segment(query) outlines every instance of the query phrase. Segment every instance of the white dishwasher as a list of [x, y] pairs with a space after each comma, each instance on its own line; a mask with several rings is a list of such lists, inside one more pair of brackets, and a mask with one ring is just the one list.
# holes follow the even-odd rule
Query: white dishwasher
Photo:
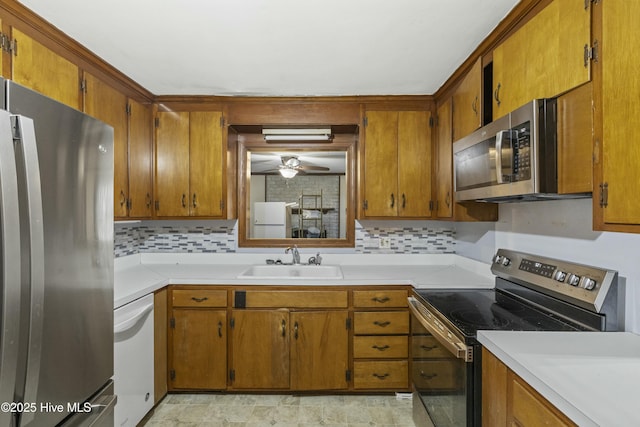
[[154, 323], [153, 318], [154, 298], [152, 293], [114, 310], [114, 384], [117, 397], [117, 403], [115, 407], [115, 427], [128, 426], [136, 426], [153, 406], [154, 398]]

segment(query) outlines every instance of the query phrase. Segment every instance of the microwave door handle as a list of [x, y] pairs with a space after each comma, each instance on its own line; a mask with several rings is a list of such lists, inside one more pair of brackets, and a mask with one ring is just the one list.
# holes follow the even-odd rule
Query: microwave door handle
[[499, 131], [496, 135], [495, 151], [496, 183], [500, 184], [504, 183], [503, 179], [502, 168], [502, 150], [503, 136], [505, 131]]

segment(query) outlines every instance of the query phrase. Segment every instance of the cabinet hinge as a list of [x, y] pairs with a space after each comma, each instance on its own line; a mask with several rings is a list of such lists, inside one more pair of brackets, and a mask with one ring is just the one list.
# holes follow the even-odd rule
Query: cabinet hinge
[[600, 207], [604, 208], [608, 206], [608, 183], [604, 182], [599, 184], [600, 189], [600, 193], [599, 202]]
[[350, 370], [346, 370], [345, 373], [345, 377], [347, 382], [351, 381], [351, 372]]
[[368, 200], [364, 200], [363, 205], [363, 210], [368, 210]]
[[433, 116], [429, 118], [429, 127], [433, 128], [435, 125], [435, 121]]
[[587, 67], [589, 65], [589, 61], [591, 60], [595, 62], [598, 62], [598, 40], [594, 40], [592, 48], [587, 44], [584, 45], [584, 67]]
[[229, 377], [231, 382], [233, 382], [235, 379], [235, 370], [233, 369], [231, 369], [229, 373]]
[[86, 93], [87, 91], [87, 84], [86, 79], [81, 79], [80, 84], [80, 90], [82, 93]]
[[126, 114], [129, 116], [133, 115], [132, 114], [132, 109], [131, 104], [127, 103], [125, 107]]
[[132, 201], [129, 197], [126, 202], [126, 206], [127, 210], [131, 210], [132, 206]]
[[434, 210], [434, 202], [435, 201], [431, 200], [429, 202], [429, 210], [432, 211]]
[[0, 46], [3, 51], [14, 54], [14, 56], [17, 56], [17, 40], [13, 39], [13, 40], [7, 35], [0, 33]]
[[170, 320], [170, 328], [175, 329], [175, 319], [173, 316]]
[[175, 371], [176, 370], [170, 370], [170, 378], [173, 382], [174, 381], [176, 376]]
[[224, 127], [225, 123], [225, 119], [224, 116], [221, 116], [220, 119], [220, 127]]
[[158, 211], [159, 209], [159, 201], [155, 201], [155, 210]]
[[346, 329], [349, 330], [351, 329], [351, 318], [347, 318], [346, 321]]
[[224, 210], [225, 204], [224, 200], [220, 200], [219, 206], [220, 204], [220, 209], [221, 211]]
[[600, 0], [584, 0], [584, 9], [587, 10], [589, 9], [589, 3], [598, 4]]
[[363, 119], [363, 126], [366, 127], [368, 126], [368, 118], [365, 116]]
[[160, 124], [159, 118], [157, 116], [154, 121], [154, 124], [155, 128], [159, 128]]
[[232, 317], [230, 320], [230, 327], [232, 330], [235, 326], [235, 318]]

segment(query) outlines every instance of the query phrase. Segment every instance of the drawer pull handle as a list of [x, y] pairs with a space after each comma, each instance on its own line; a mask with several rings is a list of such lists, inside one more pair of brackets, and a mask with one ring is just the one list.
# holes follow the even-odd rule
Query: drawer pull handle
[[389, 297], [385, 297], [379, 298], [381, 297], [373, 297], [372, 300], [373, 301], [377, 303], [385, 303], [389, 301], [390, 299]]
[[285, 337], [286, 335], [286, 321], [283, 319], [281, 323], [281, 333], [282, 337]]
[[426, 351], [430, 351], [435, 349], [439, 346], [435, 345], [431, 346], [425, 345], [421, 345], [420, 348]]
[[421, 371], [420, 374], [421, 377], [426, 379], [429, 380], [433, 379], [433, 378], [437, 377], [437, 374], [435, 373], [428, 374], [423, 371]]
[[380, 322], [378, 321], [373, 321], [374, 325], [382, 327], [386, 327], [386, 326], [390, 325], [391, 322], [389, 321]]
[[373, 376], [381, 380], [383, 380], [390, 376], [389, 375], [388, 373], [382, 374], [373, 373], [372, 376]]
[[294, 337], [297, 341], [299, 334], [298, 336], [298, 331], [299, 327], [298, 322], [295, 322], [294, 325]]
[[218, 335], [221, 339], [222, 335], [222, 323], [220, 320], [218, 323]]
[[191, 299], [195, 301], [196, 302], [200, 303], [205, 301], [208, 300], [208, 297], [192, 297]]
[[380, 351], [384, 351], [391, 347], [388, 345], [381, 346], [375, 345], [373, 345], [372, 348]]

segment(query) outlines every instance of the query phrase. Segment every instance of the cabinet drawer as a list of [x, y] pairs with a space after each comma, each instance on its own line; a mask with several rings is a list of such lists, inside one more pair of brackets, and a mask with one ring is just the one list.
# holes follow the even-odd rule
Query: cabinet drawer
[[191, 289], [187, 290], [181, 289], [183, 290], [172, 290], [172, 303], [173, 307], [227, 307], [227, 290], [209, 290], [205, 289], [201, 290], [195, 290]]
[[461, 371], [458, 360], [435, 360], [431, 361], [413, 361], [412, 368], [413, 372], [412, 379], [417, 389], [422, 390], [436, 390], [461, 391], [464, 385]]
[[[238, 290], [234, 292], [234, 307], [238, 308], [348, 308], [348, 291], [343, 291], [305, 290], [306, 291], [251, 290], [247, 291]], [[240, 305], [244, 298], [244, 307]]]
[[353, 358], [408, 358], [408, 336], [355, 336], [353, 343]]
[[444, 348], [437, 340], [437, 339], [430, 335], [412, 335], [412, 357], [416, 359], [446, 358], [451, 357], [451, 353]]
[[408, 388], [408, 362], [405, 360], [397, 361], [354, 361], [354, 388], [359, 389], [404, 389]]
[[407, 307], [408, 305], [407, 299], [408, 295], [406, 290], [365, 290], [361, 291], [353, 291], [354, 307]]
[[387, 312], [354, 312], [354, 333], [357, 335], [378, 335], [401, 334], [407, 334], [409, 330], [409, 313], [406, 311], [391, 311]]

